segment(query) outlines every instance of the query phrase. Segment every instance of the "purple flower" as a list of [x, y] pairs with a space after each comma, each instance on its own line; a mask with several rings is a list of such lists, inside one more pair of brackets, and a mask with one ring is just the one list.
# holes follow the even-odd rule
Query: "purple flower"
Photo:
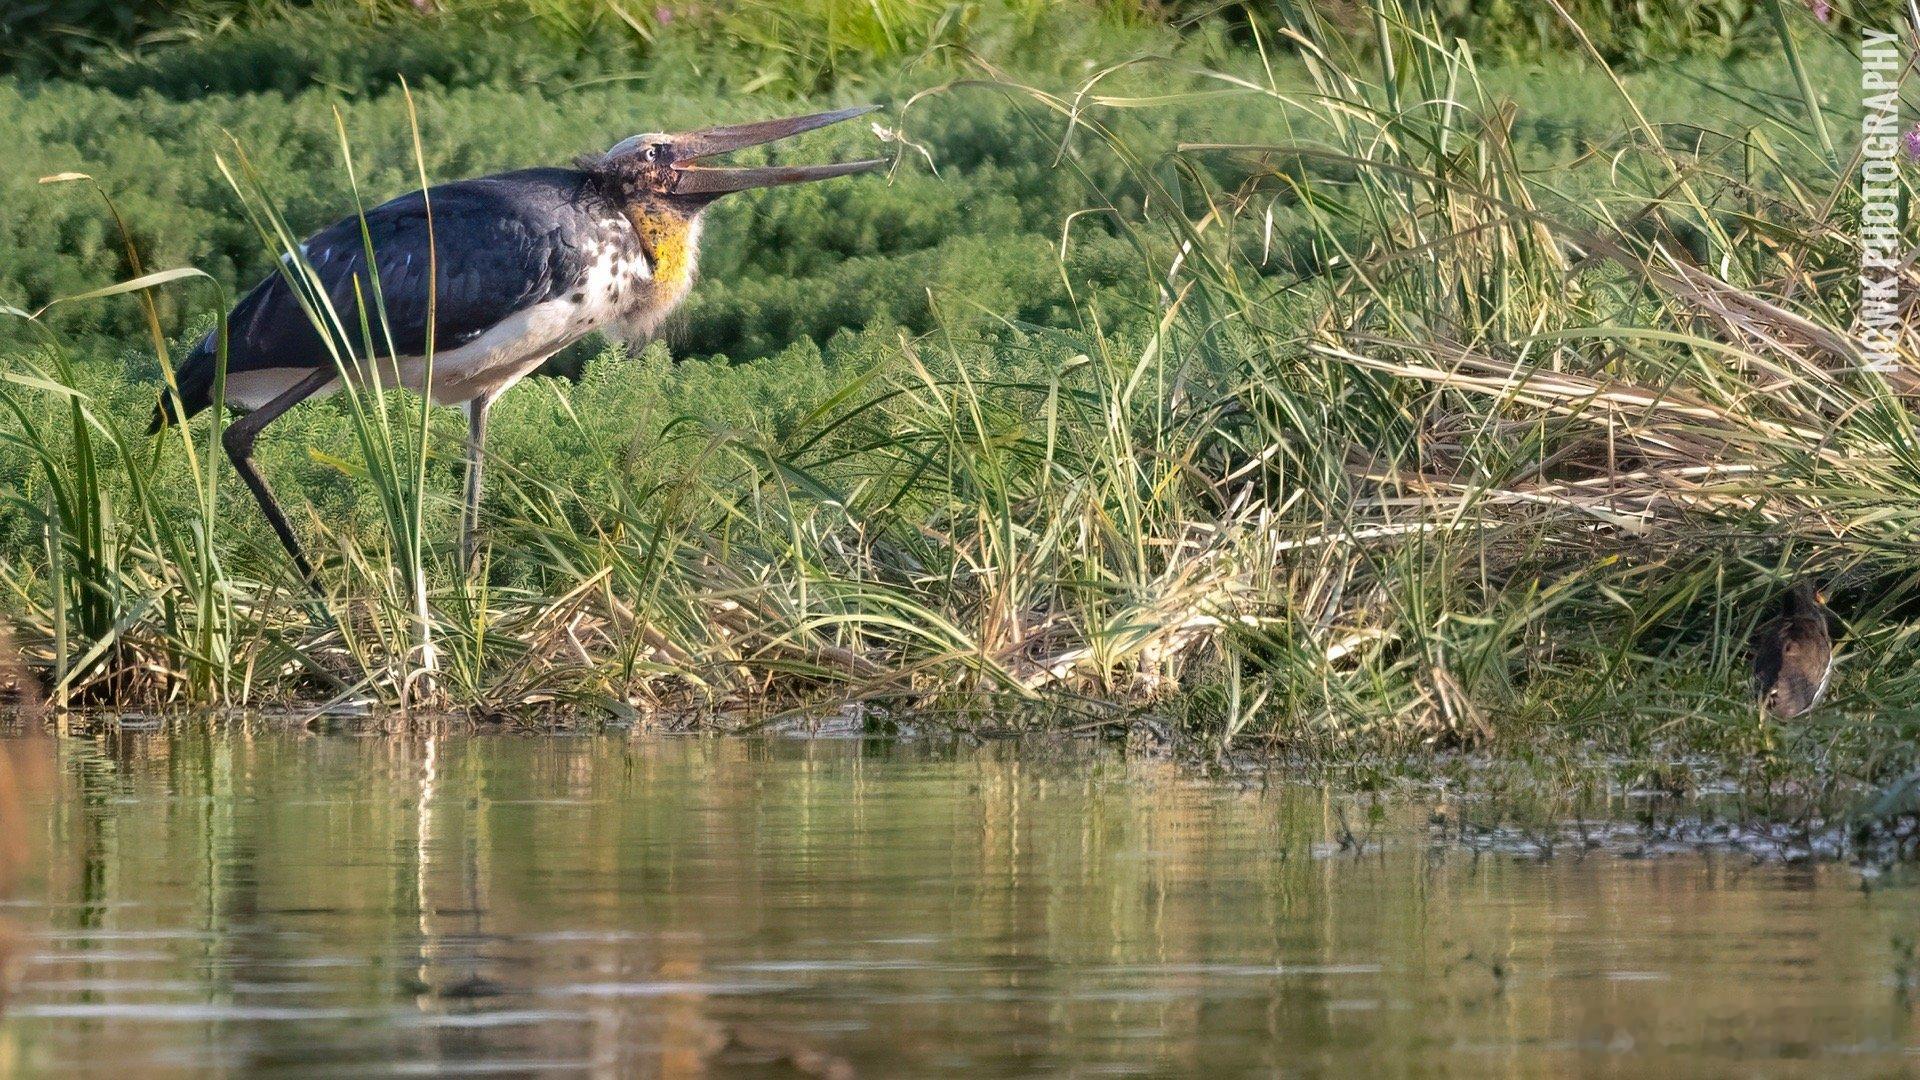
[[1823, 24], [1830, 22], [1833, 10], [1831, 0], [1808, 0], [1808, 6], [1816, 19]]
[[663, 5], [656, 8], [654, 13], [656, 22], [661, 25], [668, 25], [674, 20], [674, 12], [669, 8]]
[[1902, 144], [1905, 151], [1910, 160], [1920, 164], [1920, 124], [1917, 124], [1902, 136]]

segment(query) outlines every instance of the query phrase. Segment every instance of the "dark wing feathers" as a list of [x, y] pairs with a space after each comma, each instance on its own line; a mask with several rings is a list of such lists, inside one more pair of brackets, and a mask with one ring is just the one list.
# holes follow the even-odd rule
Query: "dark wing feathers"
[[[359, 216], [345, 218], [308, 239], [304, 257], [324, 287], [334, 313], [319, 312], [331, 335], [361, 355], [369, 333], [377, 353], [404, 356], [420, 356], [426, 349], [429, 265], [435, 265], [438, 288], [432, 292], [435, 350], [447, 350], [469, 342], [512, 313], [572, 289], [587, 273], [583, 245], [594, 219], [590, 204], [598, 198], [583, 173], [565, 169], [534, 169], [430, 188], [432, 226], [429, 234], [427, 201], [416, 191], [366, 211], [364, 238]], [[334, 357], [283, 271], [274, 273], [248, 293], [229, 314], [228, 372], [332, 366]], [[217, 344], [211, 331], [179, 365], [176, 375], [187, 417], [210, 405]], [[155, 429], [172, 417], [171, 401], [164, 396], [153, 421]], [[371, 238], [376, 275], [366, 273], [366, 238]]]

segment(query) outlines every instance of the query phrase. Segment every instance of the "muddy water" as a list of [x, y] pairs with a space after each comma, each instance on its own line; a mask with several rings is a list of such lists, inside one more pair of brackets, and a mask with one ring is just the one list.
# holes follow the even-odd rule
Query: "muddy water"
[[[1433, 842], [1425, 806], [1390, 804], [1369, 818], [1363, 803], [1307, 785], [1208, 782], [1178, 768], [1096, 752], [1016, 745], [970, 748], [833, 741], [638, 741], [621, 737], [351, 737], [255, 726], [63, 739], [46, 815], [48, 866], [5, 910], [26, 941], [25, 979], [0, 1030], [0, 1065], [18, 1075], [420, 1075], [793, 1076], [1235, 1074], [1382, 1076], [1896, 1075], [1920, 1066], [1920, 1044], [1903, 980], [1919, 975], [1920, 891], [1883, 881], [1868, 891], [1846, 866], [1761, 862], [1734, 852], [1635, 853], [1630, 846], [1545, 860]], [[1357, 851], [1340, 843], [1351, 827], [1371, 836]]]

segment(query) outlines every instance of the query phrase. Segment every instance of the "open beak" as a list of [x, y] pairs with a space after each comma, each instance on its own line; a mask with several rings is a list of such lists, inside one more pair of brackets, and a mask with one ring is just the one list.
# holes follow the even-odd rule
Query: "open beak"
[[814, 181], [872, 170], [886, 164], [883, 158], [833, 164], [728, 168], [699, 165], [701, 159], [772, 142], [873, 112], [880, 106], [859, 106], [834, 111], [794, 117], [703, 129], [674, 137], [676, 181], [675, 195], [719, 195], [748, 189]]

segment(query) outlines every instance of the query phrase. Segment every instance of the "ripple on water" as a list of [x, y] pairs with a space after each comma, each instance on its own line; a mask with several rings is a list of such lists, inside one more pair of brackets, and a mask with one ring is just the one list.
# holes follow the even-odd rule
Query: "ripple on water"
[[[1287, 782], [1251, 790], [1170, 767], [1134, 768], [1096, 749], [1037, 760], [1018, 747], [740, 741], [421, 736], [352, 739], [194, 724], [120, 737], [110, 775], [69, 745], [48, 833], [112, 841], [50, 845], [39, 893], [4, 910], [29, 965], [0, 1042], [48, 1071], [243, 1075], [271, 1066], [293, 1075], [723, 1075], [851, 1068], [859, 1075], [1264, 1075], [1307, 1067], [1333, 1075], [1483, 1076], [1490, 1061], [1517, 1075], [1559, 1075], [1594, 1064], [1568, 1055], [1620, 1054], [1600, 1067], [1635, 1074], [1901, 1075], [1917, 1057], [1905, 997], [1915, 984], [1914, 889], [1891, 868], [1866, 891], [1850, 866], [1749, 858], [1805, 838], [1705, 820], [1645, 825], [1633, 813], [1535, 830], [1434, 825], [1433, 804]], [[1346, 825], [1366, 823], [1356, 853]]]

